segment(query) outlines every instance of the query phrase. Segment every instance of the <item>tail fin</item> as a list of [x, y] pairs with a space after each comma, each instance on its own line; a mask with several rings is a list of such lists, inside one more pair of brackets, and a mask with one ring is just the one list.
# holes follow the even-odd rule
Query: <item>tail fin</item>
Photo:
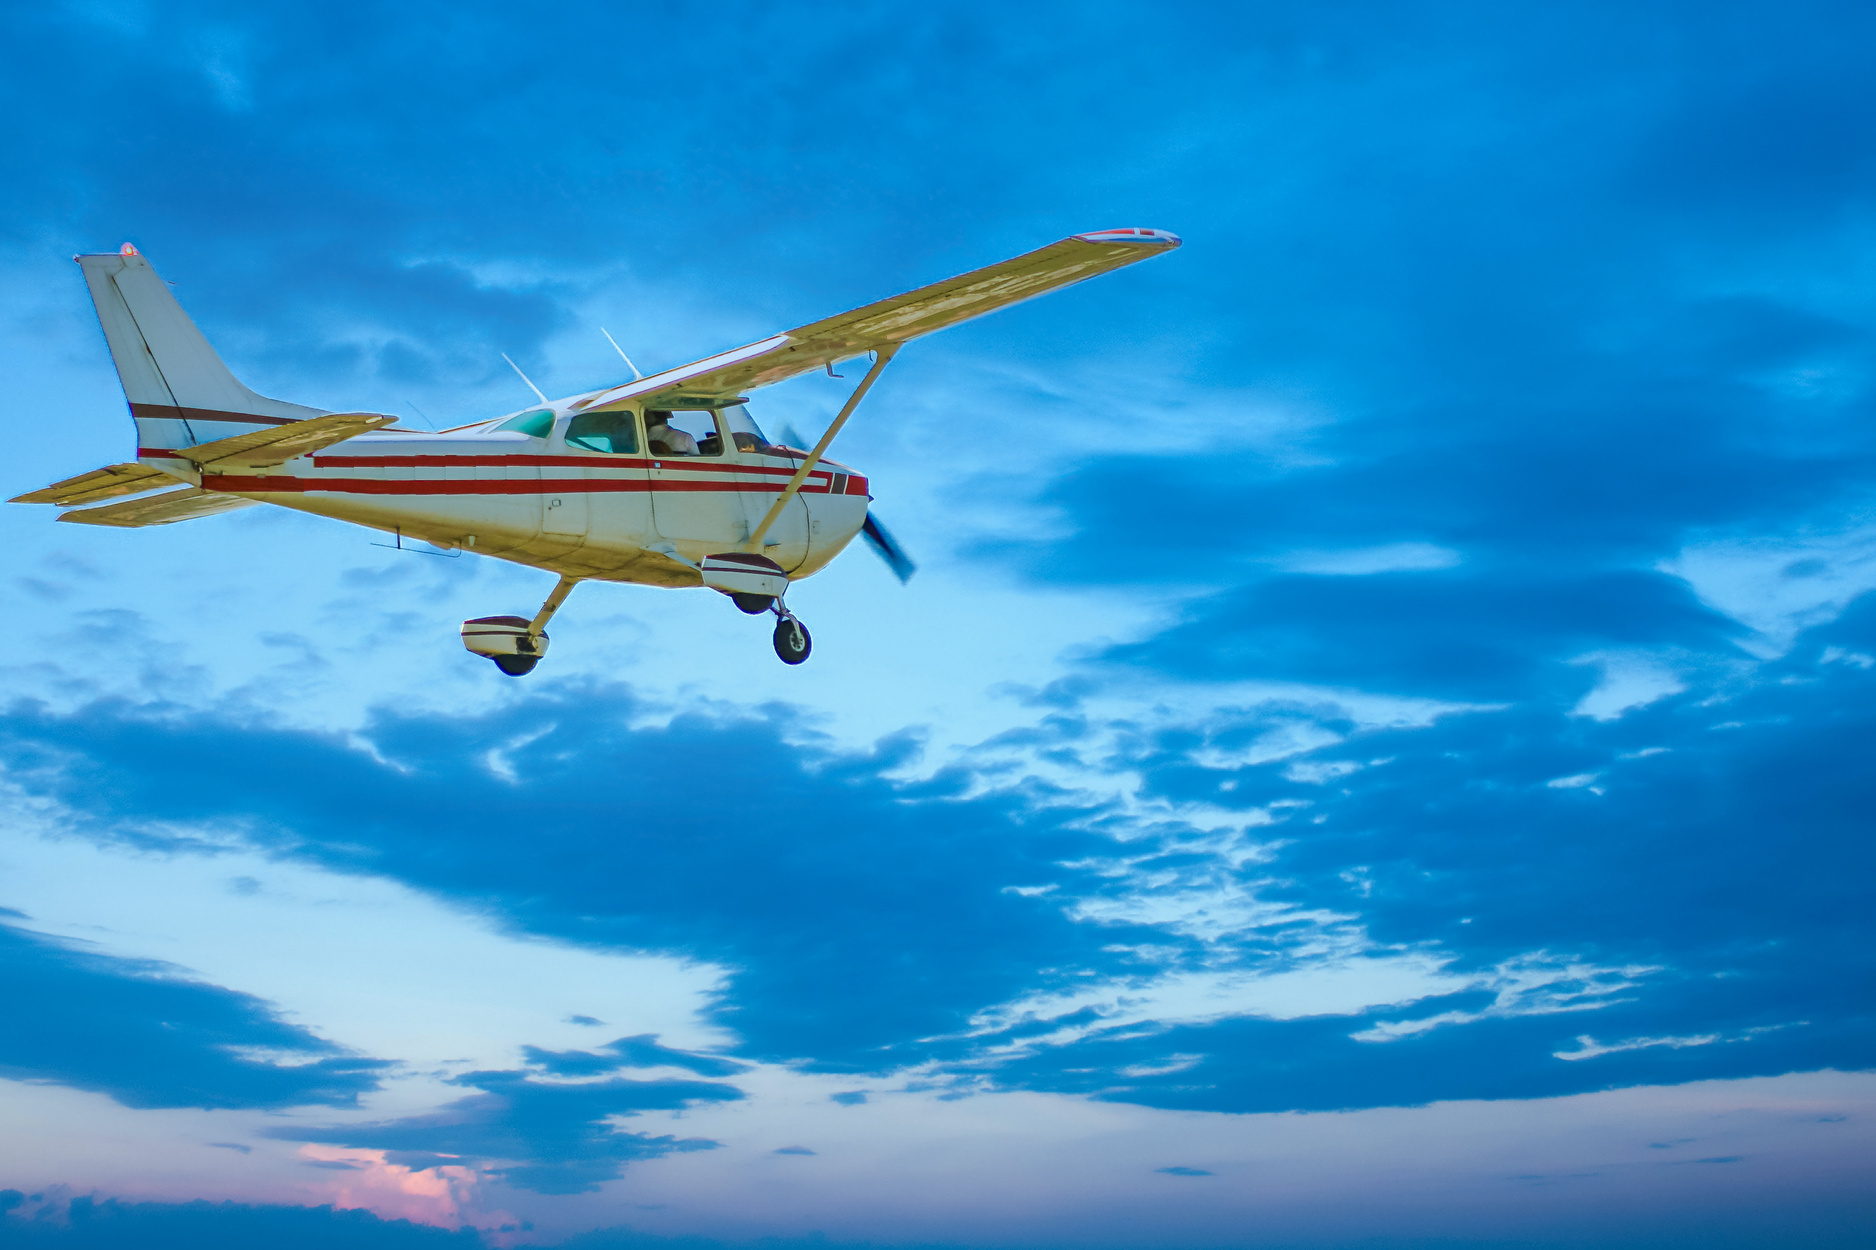
[[181, 448], [321, 415], [325, 411], [260, 396], [236, 379], [181, 307], [149, 262], [128, 243], [119, 253], [78, 256], [138, 431], [139, 451]]

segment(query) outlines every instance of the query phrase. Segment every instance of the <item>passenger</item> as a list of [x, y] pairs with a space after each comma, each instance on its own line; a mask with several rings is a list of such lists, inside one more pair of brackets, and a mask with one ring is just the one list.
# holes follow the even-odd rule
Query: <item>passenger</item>
[[668, 424], [671, 415], [670, 411], [648, 410], [645, 415], [648, 449], [654, 453], [675, 456], [694, 456], [699, 454], [697, 443], [689, 433]]

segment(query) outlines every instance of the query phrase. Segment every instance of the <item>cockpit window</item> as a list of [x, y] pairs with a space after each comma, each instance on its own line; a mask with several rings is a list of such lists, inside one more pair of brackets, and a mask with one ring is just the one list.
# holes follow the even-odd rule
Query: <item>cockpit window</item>
[[546, 438], [552, 427], [555, 417], [553, 410], [539, 410], [522, 414], [504, 421], [494, 428], [498, 431], [515, 431], [537, 438]]
[[594, 451], [615, 454], [631, 454], [637, 451], [636, 423], [631, 411], [596, 411], [580, 414], [571, 420], [566, 430], [565, 441], [568, 445]]
[[648, 449], [653, 455], [676, 456], [717, 456], [722, 454], [722, 440], [717, 431], [714, 412], [706, 410], [666, 410], [648, 409], [645, 414]]
[[738, 450], [746, 452], [765, 452], [771, 454], [783, 454], [780, 448], [774, 446], [748, 413], [745, 406], [739, 405], [722, 410], [723, 423]]

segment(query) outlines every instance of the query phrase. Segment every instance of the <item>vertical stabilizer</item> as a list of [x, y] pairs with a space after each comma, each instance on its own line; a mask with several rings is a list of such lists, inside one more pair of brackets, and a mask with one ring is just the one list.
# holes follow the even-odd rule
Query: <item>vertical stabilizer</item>
[[127, 243], [119, 253], [78, 256], [138, 431], [140, 450], [187, 447], [323, 414], [322, 410], [259, 396], [235, 378], [146, 259]]

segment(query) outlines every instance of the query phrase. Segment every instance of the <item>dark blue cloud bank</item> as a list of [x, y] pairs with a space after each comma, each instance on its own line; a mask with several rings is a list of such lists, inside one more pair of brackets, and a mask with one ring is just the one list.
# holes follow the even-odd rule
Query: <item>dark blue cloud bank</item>
[[[357, 1056], [279, 1017], [266, 1003], [249, 995], [179, 977], [178, 970], [153, 961], [112, 958], [8, 924], [0, 924], [0, 997], [10, 1006], [0, 1017], [0, 1075], [15, 1080], [48, 1081], [105, 1094], [129, 1107], [272, 1108], [308, 1105], [355, 1106], [360, 1094], [376, 1090], [385, 1062]], [[242, 1051], [284, 1052], [287, 1062], [269, 1062]]]
[[117, 1250], [134, 1246], [155, 1250], [210, 1245], [269, 1245], [283, 1250], [344, 1245], [370, 1250], [478, 1250], [492, 1241], [474, 1228], [453, 1232], [400, 1220], [382, 1220], [368, 1211], [313, 1207], [196, 1202], [181, 1204], [128, 1202], [82, 1196], [60, 1201], [14, 1189], [0, 1189], [0, 1236], [8, 1245], [57, 1247], [61, 1250]]
[[[528, 1223], [451, 1231], [356, 1210], [266, 1204], [133, 1202], [84, 1196], [63, 1199], [0, 1188], [0, 1235], [6, 1245], [48, 1250], [193, 1250], [197, 1247], [266, 1245], [281, 1250], [323, 1250], [336, 1244], [372, 1250], [482, 1250], [486, 1247], [549, 1246], [564, 1250], [727, 1250], [736, 1245], [762, 1250], [872, 1250], [875, 1243], [831, 1240], [821, 1234], [732, 1242], [694, 1236], [662, 1236], [623, 1226], [599, 1229], [561, 1239], [546, 1239]], [[1625, 1227], [1612, 1218], [1585, 1237], [1583, 1228], [1562, 1226], [1507, 1240], [1466, 1239], [1464, 1244], [1483, 1246], [1665, 1247], [1669, 1250], [1751, 1250], [1768, 1245], [1802, 1245], [1820, 1250], [1853, 1250], [1867, 1244], [1867, 1226], [1853, 1207], [1826, 1206], [1782, 1215], [1776, 1222], [1731, 1212], [1674, 1226]], [[1361, 1238], [1360, 1244], [1394, 1250], [1428, 1250], [1456, 1243], [1450, 1237], [1399, 1230]], [[1285, 1241], [1227, 1243], [1307, 1246], [1350, 1243], [1306, 1237]], [[1160, 1170], [1207, 1184], [1203, 1170], [1177, 1167]]]
[[548, 1194], [593, 1191], [604, 1181], [617, 1178], [631, 1161], [716, 1147], [711, 1140], [622, 1132], [605, 1122], [611, 1117], [630, 1117], [649, 1110], [676, 1111], [702, 1103], [742, 1099], [742, 1091], [728, 1084], [691, 1080], [582, 1080], [570, 1083], [540, 1077], [591, 1077], [627, 1067], [679, 1066], [718, 1075], [744, 1070], [744, 1064], [662, 1048], [644, 1037], [622, 1038], [601, 1052], [548, 1052], [525, 1046], [530, 1070], [473, 1071], [451, 1078], [451, 1083], [480, 1090], [431, 1114], [382, 1123], [329, 1128], [278, 1128], [265, 1131], [274, 1138], [384, 1151], [387, 1162], [416, 1169], [471, 1162], [515, 1161], [488, 1171], [515, 1187]]
[[[778, 720], [681, 717], [662, 728], [631, 728], [625, 691], [564, 689], [477, 718], [382, 715], [367, 734], [382, 758], [309, 734], [100, 706], [70, 717], [16, 706], [3, 727], [9, 758], [55, 760], [14, 778], [110, 835], [151, 822], [241, 820], [274, 849], [339, 869], [377, 871], [493, 910], [528, 931], [611, 948], [650, 949], [717, 961], [734, 971], [715, 1015], [742, 1038], [737, 1054], [836, 1071], [885, 1072], [923, 1063], [1012, 1087], [1082, 1091], [1159, 1106], [1240, 1111], [1347, 1107], [1560, 1094], [1627, 1085], [1871, 1064], [1871, 919], [1858, 901], [1869, 870], [1876, 670], [1818, 659], [1824, 648], [1876, 648], [1862, 612], [1824, 628], [1738, 693], [1675, 695], [1606, 723], [1535, 705], [1447, 716], [1425, 728], [1355, 731], [1337, 744], [1261, 764], [1216, 762], [1232, 742], [1310, 713], [1290, 706], [1106, 740], [1104, 769], [1137, 768], [1147, 796], [1285, 813], [1273, 862], [1221, 859], [1213, 831], [1173, 818], [1129, 829], [1123, 872], [1109, 831], [1131, 819], [1102, 803], [954, 769], [920, 783], [885, 780], [905, 745], [857, 756], [787, 742]], [[533, 1071], [470, 1073], [459, 1081], [484, 1091], [426, 1119], [319, 1137], [355, 1146], [571, 1163], [587, 1147], [600, 1167], [641, 1148], [595, 1125], [614, 1112], [738, 1095], [708, 1080], [547, 1082], [653, 1063], [724, 1077], [734, 1065], [628, 1038], [593, 1052], [528, 1051]], [[1296, 967], [1324, 911], [1357, 918], [1371, 939], [1363, 955], [1437, 953], [1474, 987], [1355, 1014], [1104, 1025], [1100, 1010], [972, 1023], [997, 1005], [1113, 979]], [[1142, 920], [1090, 923], [1069, 910], [1217, 885], [1242, 888], [1298, 918], [1205, 936]], [[614, 764], [631, 758], [735, 761], [732, 784], [620, 787]], [[494, 1139], [533, 1132], [564, 1143], [505, 1152]], [[1053, 728], [1069, 751], [1092, 730], [1060, 717]], [[489, 751], [508, 746], [514, 783], [486, 769]], [[996, 1050], [1070, 1026], [1079, 1039]], [[177, 786], [210, 759], [220, 785]]]
[[[1182, 254], [1075, 292], [1073, 322], [1029, 309], [951, 336], [955, 349], [1094, 354], [1163, 373], [1100, 400], [1136, 417], [1140, 451], [1086, 456], [1035, 478], [957, 483], [956, 498], [1020, 495], [1063, 522], [968, 554], [1041, 587], [1197, 587], [1165, 626], [1083, 659], [1075, 679], [1035, 694], [1035, 725], [914, 782], [915, 731], [858, 754], [816, 744], [781, 707], [635, 727], [630, 690], [546, 685], [501, 711], [447, 718], [382, 711], [355, 744], [220, 715], [107, 702], [70, 715], [18, 703], [0, 721], [8, 775], [94, 836], [160, 845], [178, 821], [236, 825], [283, 856], [392, 876], [556, 939], [716, 961], [732, 972], [715, 1012], [744, 1057], [857, 1074], [918, 1068], [933, 1087], [1065, 1090], [1165, 1107], [1254, 1112], [1505, 1098], [1876, 1063], [1870, 829], [1876, 806], [1876, 611], [1867, 595], [1771, 643], [1663, 569], [1696, 541], [1831, 539], [1876, 517], [1868, 242], [1876, 212], [1876, 16], [1854, 5], [1480, 5], [1043, 6], [1020, 22], [958, 9], [854, 6], [841, 22], [805, 23], [750, 8], [555, 11], [518, 23], [489, 9], [178, 11], [165, 28], [17, 7], [7, 14], [9, 237], [35, 257], [134, 239], [193, 275], [191, 308], [276, 376], [378, 394], [391, 381], [463, 398], [498, 349], [538, 350], [582, 291], [575, 257], [626, 258], [646, 280], [740, 292], [768, 329], [1084, 227], [1140, 221], [1187, 234]], [[730, 1063], [626, 1040], [458, 1079], [472, 1093], [432, 1116], [318, 1134], [341, 1145], [512, 1160], [511, 1181], [556, 1191], [594, 1184], [637, 1156], [699, 1144], [616, 1131], [607, 1116], [735, 1097]], [[1422, 955], [1448, 973], [1435, 996], [1296, 1019], [1248, 1009], [1211, 1021], [996, 1009], [1088, 987], [1299, 968], [1326, 931], [1349, 936], [1351, 961]], [[136, 1015], [203, 1021], [173, 1090], [120, 1054], [60, 1067], [29, 1047], [11, 1068], [149, 1105], [184, 1105], [223, 1085], [255, 1105], [344, 1101], [368, 1069], [247, 1070], [217, 1049], [285, 1029], [249, 999], [168, 982]], [[702, 34], [725, 67], [708, 92], [647, 91], [639, 74], [538, 71], [566, 49], [671, 47]], [[95, 984], [156, 981], [20, 937], [46, 1028], [96, 1030]], [[1373, 728], [1327, 694], [1203, 699], [1207, 687], [1265, 681], [1469, 705], [1414, 728]], [[1682, 688], [1603, 720], [1573, 712], [1622, 655], [1648, 659]], [[1255, 895], [1277, 916], [1200, 931], [1137, 904], [1186, 894]], [[1767, 594], [1843, 578], [1829, 557], [1791, 559]], [[1142, 686], [1190, 710], [1130, 719], [1102, 698]], [[1258, 812], [1259, 856], [1221, 852], [1214, 825]], [[629, 772], [648, 759], [701, 761], [695, 778]], [[1159, 815], [1098, 796], [1128, 776]], [[1318, 746], [1270, 760], [1254, 744], [1285, 733]], [[697, 1078], [637, 1081], [616, 1073], [657, 1064]], [[475, 275], [500, 263], [545, 276], [502, 284]]]

